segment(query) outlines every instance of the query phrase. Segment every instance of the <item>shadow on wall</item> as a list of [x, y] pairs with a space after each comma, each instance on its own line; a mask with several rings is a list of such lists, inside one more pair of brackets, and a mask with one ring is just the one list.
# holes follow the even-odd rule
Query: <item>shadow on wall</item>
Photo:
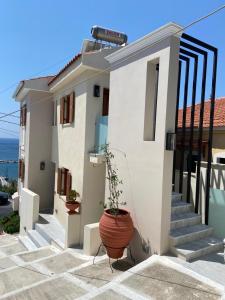
[[[138, 257], [139, 258], [137, 262], [136, 260], [137, 263], [142, 261], [146, 259], [153, 254], [154, 254], [151, 250], [150, 242], [149, 240], [145, 240], [140, 234], [136, 228], [135, 229], [134, 236], [129, 246], [130, 246], [132, 256], [134, 257]], [[142, 249], [141, 251], [139, 250]]]

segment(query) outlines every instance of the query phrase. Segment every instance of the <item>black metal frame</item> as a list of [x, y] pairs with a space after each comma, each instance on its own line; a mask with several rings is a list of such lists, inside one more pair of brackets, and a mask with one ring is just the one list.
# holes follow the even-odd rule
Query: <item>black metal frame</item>
[[[181, 156], [179, 170], [179, 192], [183, 192], [183, 179], [184, 161], [185, 141], [187, 128], [186, 123], [186, 116], [188, 95], [189, 85], [190, 65], [193, 59], [194, 66], [193, 71], [192, 93], [191, 110], [191, 117], [189, 131], [188, 160], [187, 171], [188, 169], [187, 182], [187, 202], [190, 202], [191, 173], [193, 141], [194, 132], [196, 96], [197, 82], [198, 78], [199, 54], [203, 59], [203, 66], [201, 80], [201, 92], [200, 113], [199, 118], [197, 156], [196, 179], [195, 212], [198, 213], [199, 211], [200, 183], [202, 150], [203, 140], [203, 129], [204, 109], [207, 77], [208, 55], [208, 51], [213, 52], [213, 69], [211, 83], [210, 122], [208, 130], [208, 159], [206, 181], [205, 206], [205, 223], [208, 224], [209, 206], [210, 186], [212, 155], [213, 124], [214, 116], [215, 97], [216, 85], [217, 62], [218, 50], [214, 47], [191, 36], [183, 33], [180, 43], [180, 55], [178, 79], [176, 112], [175, 123], [175, 132], [178, 133], [178, 117], [181, 83], [182, 61], [186, 62], [185, 63], [184, 97], [183, 102], [183, 112], [182, 127], [181, 131], [182, 135], [181, 140]], [[173, 164], [174, 168], [173, 173], [173, 185], [175, 182], [175, 178], [176, 154], [178, 150], [174, 151], [174, 160]]]

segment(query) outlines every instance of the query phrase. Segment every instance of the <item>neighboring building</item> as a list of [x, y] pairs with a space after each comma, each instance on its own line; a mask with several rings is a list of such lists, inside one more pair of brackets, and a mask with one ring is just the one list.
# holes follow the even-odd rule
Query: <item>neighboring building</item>
[[[213, 162], [225, 164], [225, 102], [225, 98], [223, 97], [215, 99], [214, 118], [213, 142], [212, 147]], [[205, 102], [204, 107], [203, 127], [202, 142], [202, 154], [201, 161], [207, 161], [208, 141], [208, 136], [210, 116], [210, 100]], [[194, 130], [192, 152], [192, 158], [193, 164], [192, 169], [195, 173], [195, 160], [197, 159], [198, 149], [198, 143], [199, 135], [198, 130], [196, 133], [196, 129], [198, 129], [200, 121], [200, 109], [201, 105], [199, 103], [195, 105], [194, 124]], [[185, 149], [186, 149], [184, 158], [185, 162], [184, 170], [188, 169], [187, 168], [188, 154], [189, 141], [190, 135], [188, 131], [190, 127], [191, 119], [191, 111], [192, 107], [190, 105], [186, 110], [186, 130], [187, 128], [184, 144]], [[181, 133], [183, 122], [183, 109], [180, 109], [178, 115], [178, 127], [177, 146], [178, 150], [181, 145], [182, 133]], [[178, 166], [179, 155], [179, 151], [177, 151], [178, 155], [177, 160]]]
[[49, 92], [48, 83], [52, 76], [45, 77], [37, 78], [21, 81], [16, 90], [13, 96], [20, 104], [21, 109], [20, 128], [19, 159], [19, 172], [18, 191], [20, 195], [23, 187], [28, 189], [39, 195], [41, 199], [40, 204], [40, 212], [49, 211], [53, 205], [54, 185], [54, 165], [51, 160], [51, 143], [53, 114], [53, 109], [52, 94]]
[[[98, 50], [85, 52], [85, 50], [74, 57], [57, 75], [21, 81], [14, 94], [14, 98], [21, 103], [21, 115], [19, 177], [18, 191], [22, 205], [20, 205], [21, 225], [21, 234], [32, 233], [34, 225], [29, 219], [27, 202], [33, 202], [34, 215], [31, 211], [30, 215], [37, 223], [39, 212], [45, 219], [44, 213], [54, 216], [62, 227], [65, 237], [61, 237], [61, 247], [83, 244], [83, 229], [86, 224], [97, 222], [103, 211], [103, 207], [100, 203], [104, 201], [105, 185], [105, 168], [104, 164], [96, 166], [90, 161], [91, 153], [98, 153], [98, 140], [101, 136], [101, 128], [102, 117], [107, 118], [109, 97], [109, 64], [104, 58], [118, 49], [111, 47], [99, 48], [100, 44], [96, 43]], [[80, 193], [81, 206], [77, 214], [69, 215], [65, 206], [65, 201], [72, 188]], [[84, 49], [88, 49], [88, 41], [84, 42]], [[30, 196], [33, 201], [27, 200]]]

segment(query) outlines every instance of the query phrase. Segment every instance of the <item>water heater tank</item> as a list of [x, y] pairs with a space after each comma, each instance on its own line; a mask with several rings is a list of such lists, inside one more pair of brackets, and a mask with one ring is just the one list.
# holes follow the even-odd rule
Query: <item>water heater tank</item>
[[92, 37], [98, 40], [100, 40], [113, 43], [116, 44], [121, 45], [125, 43], [126, 43], [128, 38], [126, 34], [108, 29], [97, 26], [93, 26], [91, 30]]

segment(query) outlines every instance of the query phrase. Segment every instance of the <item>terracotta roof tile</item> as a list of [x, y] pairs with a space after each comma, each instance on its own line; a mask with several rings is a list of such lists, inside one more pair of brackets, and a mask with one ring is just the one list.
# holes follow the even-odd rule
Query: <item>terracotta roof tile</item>
[[[215, 100], [214, 122], [214, 127], [221, 127], [225, 126], [225, 97], [224, 97]], [[211, 101], [209, 100], [205, 102], [204, 109], [203, 127], [205, 128], [209, 127], [210, 121], [210, 105]], [[194, 127], [199, 127], [200, 109], [200, 104], [196, 104], [195, 106]], [[188, 108], [187, 106], [186, 117], [186, 127], [190, 127], [191, 119], [191, 106], [189, 106]], [[183, 113], [183, 109], [180, 109], [178, 113], [178, 128], [182, 128]]]
[[51, 85], [64, 71], [76, 61], [83, 55], [80, 53], [77, 54], [61, 69], [51, 80], [50, 78], [50, 82], [49, 80], [48, 85]]

